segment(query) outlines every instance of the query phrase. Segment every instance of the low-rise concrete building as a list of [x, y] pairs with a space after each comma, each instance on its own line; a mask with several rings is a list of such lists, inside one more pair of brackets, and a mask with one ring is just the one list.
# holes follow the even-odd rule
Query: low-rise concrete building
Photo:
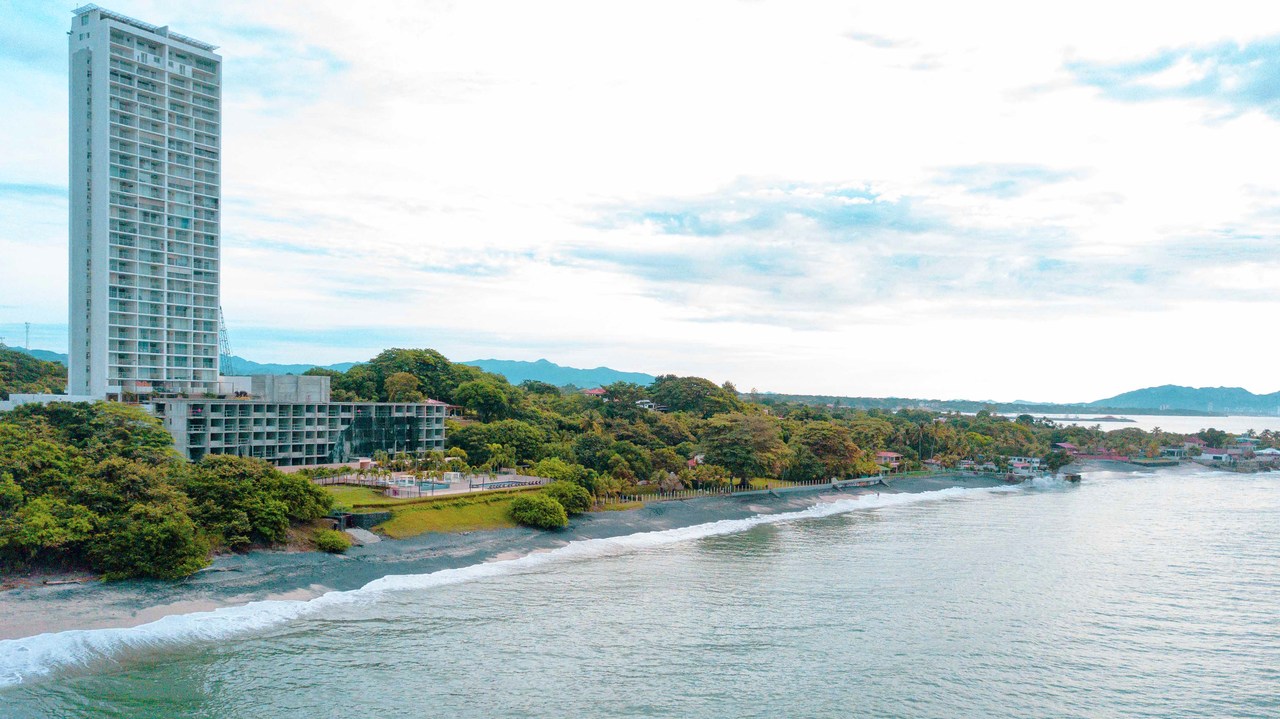
[[250, 396], [207, 398], [168, 398], [154, 400], [154, 411], [174, 438], [177, 450], [192, 462], [208, 455], [226, 454], [259, 457], [279, 466], [298, 466], [346, 462], [381, 450], [393, 455], [403, 453], [419, 456], [433, 450], [444, 450], [447, 403], [432, 400], [410, 403], [336, 402], [330, 400], [329, 376], [253, 376]]
[[27, 404], [46, 404], [58, 402], [68, 403], [87, 402], [94, 402], [101, 398], [90, 395], [64, 395], [42, 394], [14, 393], [9, 395], [8, 399], [0, 400], [0, 412], [8, 411]]
[[1231, 461], [1231, 454], [1229, 450], [1221, 448], [1217, 448], [1205, 447], [1199, 456], [1200, 460], [1211, 461]]

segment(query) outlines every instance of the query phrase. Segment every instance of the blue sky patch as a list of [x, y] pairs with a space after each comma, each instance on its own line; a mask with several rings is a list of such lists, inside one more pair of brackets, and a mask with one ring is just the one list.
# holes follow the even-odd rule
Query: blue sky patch
[[1175, 99], [1203, 99], [1225, 106], [1235, 113], [1256, 109], [1280, 120], [1280, 38], [1272, 37], [1243, 45], [1231, 42], [1164, 50], [1133, 61], [1114, 63], [1076, 61], [1067, 63], [1066, 68], [1079, 83], [1099, 89], [1106, 98], [1132, 102]]

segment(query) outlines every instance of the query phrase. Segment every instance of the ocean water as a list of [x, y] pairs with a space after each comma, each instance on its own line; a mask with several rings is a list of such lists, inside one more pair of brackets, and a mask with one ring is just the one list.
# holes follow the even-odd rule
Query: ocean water
[[1280, 717], [1280, 476], [1183, 471], [1089, 473], [1078, 487], [1045, 479], [1029, 485], [813, 500], [813, 506], [772, 514], [575, 542], [530, 555], [423, 574], [393, 576], [307, 601], [278, 601], [176, 617], [135, 628], [49, 634], [0, 642], [0, 717], [850, 717]]
[[[1071, 424], [1088, 427], [1098, 425], [1105, 431], [1129, 428], [1137, 428], [1149, 431], [1159, 427], [1163, 432], [1195, 433], [1205, 429], [1212, 428], [1235, 434], [1242, 434], [1251, 429], [1259, 433], [1265, 430], [1280, 430], [1280, 416], [1256, 416], [1238, 415], [1216, 416], [1150, 415], [1126, 413], [1120, 411], [1109, 413], [1084, 413], [1068, 415], [1052, 414], [1038, 414], [1034, 416], [1050, 419], [1060, 424]], [[1108, 415], [1134, 420], [1131, 422], [1097, 422], [1095, 418]]]

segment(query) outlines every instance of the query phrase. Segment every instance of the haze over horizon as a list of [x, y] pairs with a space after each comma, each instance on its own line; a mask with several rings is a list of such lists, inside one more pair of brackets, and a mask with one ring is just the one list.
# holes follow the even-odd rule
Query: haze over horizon
[[[1269, 340], [1264, 322], [1279, 309], [1280, 164], [1273, 158], [1280, 113], [1280, 9], [1240, 1], [1193, 13], [1165, 5], [1061, 4], [1059, 14], [1020, 3], [910, 3], [852, 8], [814, 3], [650, 3], [626, 7], [583, 3], [355, 6], [349, 3], [160, 2], [121, 0], [105, 7], [220, 46], [225, 61], [223, 167], [223, 304], [235, 353], [264, 363], [364, 361], [386, 347], [433, 347], [454, 360], [487, 357], [704, 377], [784, 393], [1079, 402], [1155, 385], [1240, 386], [1260, 394], [1278, 389], [1262, 355]], [[33, 347], [67, 351], [67, 31], [72, 6], [19, 0], [0, 8], [0, 318], [0, 337], [17, 346], [29, 320]]]

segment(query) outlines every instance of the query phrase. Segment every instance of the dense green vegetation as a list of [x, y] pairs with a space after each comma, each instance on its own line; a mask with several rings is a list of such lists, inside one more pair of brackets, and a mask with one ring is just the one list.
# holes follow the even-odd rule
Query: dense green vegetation
[[[1129, 427], [1107, 432], [1098, 427], [1059, 426], [1024, 415], [1012, 420], [983, 410], [971, 415], [915, 410], [857, 409], [779, 401], [778, 397], [742, 397], [733, 386], [695, 377], [661, 376], [648, 386], [614, 382], [598, 397], [532, 380], [514, 387], [502, 377], [450, 362], [434, 350], [394, 349], [346, 372], [311, 370], [332, 377], [335, 396], [350, 400], [413, 400], [428, 396], [462, 406], [465, 415], [448, 425], [448, 452], [421, 459], [388, 458], [388, 466], [432, 472], [473, 468], [493, 471], [513, 468], [557, 481], [538, 492], [501, 493], [402, 506], [383, 528], [390, 536], [511, 525], [513, 521], [553, 528], [602, 499], [696, 488], [753, 487], [917, 469], [976, 465], [1004, 469], [1013, 456], [1038, 457], [1057, 468], [1070, 458], [1053, 447], [1067, 441], [1089, 451], [1154, 457], [1162, 446], [1182, 444], [1182, 435]], [[301, 475], [285, 475], [258, 460], [213, 455], [191, 465], [175, 455], [170, 436], [157, 421], [138, 409], [115, 403], [33, 405], [0, 415], [0, 569], [59, 566], [93, 569], [109, 577], [182, 577], [206, 565], [210, 552], [285, 541], [292, 525], [324, 515], [334, 498]], [[1198, 434], [1211, 446], [1224, 446], [1235, 438], [1211, 428]], [[1261, 448], [1280, 444], [1275, 432], [1258, 434]], [[7, 387], [28, 375], [0, 374]]]
[[390, 511], [393, 518], [377, 526], [378, 531], [392, 538], [404, 538], [428, 532], [460, 532], [506, 528], [516, 525], [510, 514], [510, 504], [517, 496], [538, 490], [534, 488], [511, 488], [468, 493], [414, 498], [390, 498], [378, 489], [362, 486], [329, 485], [324, 488], [334, 499], [336, 509], [340, 506], [355, 512]]
[[329, 529], [316, 529], [313, 533], [312, 538], [314, 543], [319, 550], [331, 553], [344, 553], [352, 544], [350, 537], [345, 532]]
[[511, 502], [510, 511], [513, 518], [522, 525], [543, 529], [557, 529], [568, 525], [568, 517], [565, 507], [552, 496], [542, 493], [537, 493], [517, 497]]
[[[433, 350], [392, 349], [345, 373], [315, 370], [333, 376], [333, 387], [349, 399], [384, 400], [414, 392], [462, 406], [466, 417], [449, 424], [448, 441], [455, 469], [469, 467], [487, 470], [520, 467], [531, 474], [574, 483], [596, 498], [703, 487], [745, 486], [859, 476], [885, 471], [974, 465], [1005, 469], [1010, 457], [1038, 457], [1056, 470], [1070, 458], [1054, 449], [1055, 442], [1070, 442], [1084, 449], [1134, 456], [1154, 456], [1162, 445], [1181, 445], [1183, 435], [1127, 428], [1107, 432], [1098, 427], [1059, 426], [1024, 415], [1012, 420], [982, 408], [973, 415], [916, 410], [860, 409], [786, 401], [775, 395], [740, 395], [732, 384], [719, 385], [699, 377], [660, 376], [648, 387], [618, 381], [598, 397], [532, 380], [513, 386], [502, 377], [451, 362]], [[1227, 441], [1209, 429], [1205, 440], [1215, 445]], [[878, 451], [902, 455], [892, 460], [877, 458]], [[1262, 447], [1277, 439], [1264, 432]], [[650, 401], [664, 411], [644, 408]], [[439, 460], [423, 467], [439, 469]]]
[[592, 498], [585, 488], [573, 482], [562, 480], [557, 480], [543, 487], [542, 493], [558, 502], [565, 510], [568, 515], [581, 514], [588, 511], [592, 504]]
[[24, 353], [12, 350], [0, 344], [0, 399], [5, 399], [12, 393], [32, 393], [61, 394], [65, 392], [67, 384], [67, 368], [58, 363], [41, 360]]
[[158, 421], [133, 406], [103, 402], [27, 406], [0, 415], [0, 566], [7, 572], [30, 566], [87, 568], [110, 578], [140, 577], [179, 578], [206, 566], [212, 549], [239, 549], [286, 540], [291, 523], [323, 517], [333, 502], [328, 494], [303, 477], [286, 475], [260, 460], [225, 456], [209, 457], [194, 465], [183, 461], [172, 448], [172, 438]]

